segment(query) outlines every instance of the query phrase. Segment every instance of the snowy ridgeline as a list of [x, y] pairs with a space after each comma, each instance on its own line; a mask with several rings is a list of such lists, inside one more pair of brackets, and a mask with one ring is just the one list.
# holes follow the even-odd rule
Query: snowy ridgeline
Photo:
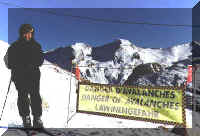
[[[93, 115], [78, 113], [76, 113], [76, 104], [77, 96], [76, 91], [77, 85], [77, 81], [74, 77], [74, 75], [58, 67], [47, 61], [46, 60], [42, 67], [40, 68], [41, 72], [41, 83], [40, 90], [43, 102], [43, 114], [42, 119], [44, 122], [44, 126], [48, 128], [64, 128], [68, 127], [73, 128], [156, 128], [160, 126], [164, 126], [167, 127], [172, 128], [173, 126], [166, 125], [140, 121], [130, 120], [108, 117]], [[3, 116], [2, 120], [0, 122], [0, 126], [11, 126], [9, 127], [17, 126], [21, 126], [22, 122], [19, 116], [17, 106], [17, 92], [15, 87], [12, 82], [11, 86]], [[0, 90], [1, 97], [0, 102], [0, 109], [2, 109], [7, 90], [8, 85], [10, 77], [10, 72], [5, 66], [3, 61], [3, 57], [9, 45], [1, 41], [0, 42], [0, 69], [1, 73], [0, 80], [1, 83]], [[190, 110], [186, 109], [187, 126], [190, 127], [192, 126], [192, 113]], [[156, 130], [152, 130], [144, 133], [150, 135], [160, 133]], [[111, 64], [115, 66], [121, 65], [120, 63], [115, 65], [108, 61], [104, 65], [103, 63], [99, 66], [103, 66], [106, 64]], [[131, 130], [127, 130], [128, 135], [134, 132]], [[101, 130], [94, 130], [98, 132], [96, 133], [102, 134]], [[69, 93], [71, 89], [70, 102], [69, 104]], [[112, 133], [117, 133], [116, 136], [121, 133], [117, 131]], [[90, 49], [86, 49], [83, 51], [89, 52]], [[67, 119], [69, 117], [70, 120], [67, 124]], [[85, 64], [79, 64], [83, 65], [88, 64], [85, 60]], [[139, 133], [139, 131], [135, 131], [135, 133]], [[69, 105], [69, 111], [68, 108], [68, 103]], [[90, 60], [90, 58], [87, 59]]]
[[[181, 45], [174, 46], [170, 48], [162, 49], [141, 48], [136, 46], [127, 40], [121, 39], [108, 44], [103, 46], [95, 47], [82, 43], [77, 43], [69, 47], [59, 48], [46, 53], [46, 59], [50, 61], [55, 63], [64, 68], [68, 68], [69, 63], [66, 59], [68, 55], [74, 54], [75, 58], [73, 61], [77, 63], [80, 67], [82, 77], [94, 83], [109, 84], [123, 84], [128, 78], [132, 74], [133, 70], [139, 66], [146, 64], [159, 64], [160, 68], [158, 72], [147, 73], [139, 77], [136, 82], [138, 82], [142, 85], [161, 85], [165, 86], [167, 85], [182, 84], [186, 80], [187, 74], [187, 67], [191, 62], [191, 52], [192, 48], [190, 43]], [[154, 68], [150, 65], [149, 68], [153, 70]]]

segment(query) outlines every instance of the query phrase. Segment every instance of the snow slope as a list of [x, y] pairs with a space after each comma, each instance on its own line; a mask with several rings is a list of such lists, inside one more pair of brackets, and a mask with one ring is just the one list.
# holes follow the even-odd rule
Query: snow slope
[[[42, 118], [44, 121], [44, 125], [47, 127], [60, 127], [60, 128], [64, 127], [67, 119], [68, 106], [68, 98], [70, 87], [70, 81], [71, 79], [71, 85], [72, 83], [71, 90], [75, 90], [76, 87], [75, 84], [76, 81], [74, 77], [70, 78], [70, 73], [59, 68], [46, 61], [45, 61], [42, 67], [40, 68], [41, 72], [41, 82], [40, 91], [43, 102], [43, 114]], [[20, 125], [22, 123], [18, 113], [17, 104], [17, 92], [14, 83], [12, 83], [11, 86], [3, 116], [2, 120], [1, 125], [10, 126]], [[0, 105], [1, 109], [2, 109], [6, 94], [10, 76], [10, 70], [7, 69], [2, 59], [7, 49], [8, 45], [1, 42], [0, 49], [0, 61], [0, 68], [1, 74], [0, 81], [2, 84], [0, 89], [1, 91], [1, 95], [3, 99], [0, 100]], [[57, 120], [55, 122], [54, 118], [55, 114], [57, 116]]]
[[[158, 128], [162, 124], [155, 124], [147, 122], [130, 120], [120, 119], [116, 118], [93, 115], [78, 113], [76, 113], [76, 96], [77, 98], [76, 89], [77, 81], [71, 73], [60, 68], [45, 60], [45, 63], [40, 67], [41, 73], [41, 81], [40, 92], [42, 97], [43, 103], [43, 114], [42, 118], [45, 127], [50, 128], [65, 128], [69, 127], [70, 128]], [[8, 97], [2, 120], [0, 122], [0, 126], [7, 126], [11, 127], [16, 126], [21, 126], [22, 122], [19, 116], [17, 106], [17, 92], [15, 87], [12, 82]], [[0, 69], [1, 73], [0, 80], [1, 85], [0, 86], [0, 93], [1, 97], [0, 102], [0, 109], [2, 109], [4, 101], [7, 91], [10, 75], [10, 71], [5, 66], [3, 60], [3, 56], [4, 56], [9, 45], [1, 40], [0, 43]], [[191, 116], [192, 112], [189, 110], [187, 110], [187, 125], [191, 128]], [[156, 130], [152, 130], [148, 132], [143, 132], [148, 135], [159, 134]], [[133, 132], [132, 130], [127, 130], [124, 134], [139, 133], [140, 131]], [[101, 130], [93, 130], [96, 131], [100, 134], [102, 134]], [[112, 132], [120, 136], [120, 132]], [[71, 90], [70, 99], [69, 103], [69, 93]], [[172, 127], [174, 126], [162, 125], [167, 127]], [[67, 119], [69, 117], [70, 120], [67, 124]], [[109, 130], [104, 132], [108, 135]], [[106, 63], [112, 65], [111, 61]], [[84, 51], [90, 52], [89, 49]], [[77, 132], [82, 133], [82, 130]], [[68, 109], [68, 103], [69, 105], [69, 111]], [[68, 117], [68, 112], [70, 113]]]

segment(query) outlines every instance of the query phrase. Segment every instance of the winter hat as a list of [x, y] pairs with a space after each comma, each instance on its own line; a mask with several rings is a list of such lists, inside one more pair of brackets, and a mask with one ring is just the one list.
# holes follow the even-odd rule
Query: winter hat
[[22, 24], [20, 27], [19, 31], [20, 37], [23, 37], [23, 33], [24, 34], [28, 32], [32, 32], [33, 34], [34, 30], [34, 29], [32, 25], [28, 24]]

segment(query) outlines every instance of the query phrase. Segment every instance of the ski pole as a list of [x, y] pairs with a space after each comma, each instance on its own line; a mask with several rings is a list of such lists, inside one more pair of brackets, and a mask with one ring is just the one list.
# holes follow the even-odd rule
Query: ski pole
[[8, 94], [9, 93], [12, 80], [10, 77], [10, 80], [7, 93], [6, 96], [3, 107], [0, 118], [1, 121], [2, 117], [5, 106], [7, 100]]
[[71, 87], [72, 73], [73, 67], [73, 63], [72, 63], [70, 77], [70, 86], [69, 97], [68, 101], [69, 99], [68, 104], [68, 109], [67, 122], [67, 127], [68, 129], [69, 118], [70, 110], [69, 112], [70, 108], [70, 100], [71, 96], [70, 98], [71, 92]]

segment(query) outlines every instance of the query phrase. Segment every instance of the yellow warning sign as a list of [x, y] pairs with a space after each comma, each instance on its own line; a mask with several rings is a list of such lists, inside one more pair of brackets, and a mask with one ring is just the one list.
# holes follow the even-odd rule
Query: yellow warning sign
[[109, 85], [95, 84], [79, 83], [78, 97], [77, 108], [77, 112], [88, 113], [100, 115], [110, 116], [122, 118], [131, 119], [161, 123], [176, 125], [185, 125], [185, 113], [184, 90], [183, 88], [163, 87], [153, 87], [125, 86]]

